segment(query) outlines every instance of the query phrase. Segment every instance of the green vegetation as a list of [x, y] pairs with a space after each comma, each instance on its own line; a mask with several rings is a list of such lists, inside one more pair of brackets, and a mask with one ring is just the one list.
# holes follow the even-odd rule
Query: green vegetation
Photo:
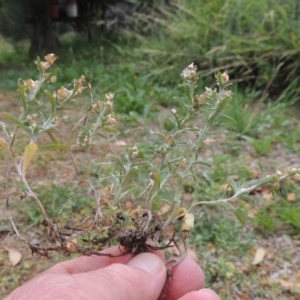
[[[101, 90], [108, 89], [123, 93], [125, 98], [130, 97], [131, 89], [137, 87], [149, 89], [157, 87], [151, 100], [166, 103], [166, 97], [158, 97], [165, 91], [164, 86], [172, 87], [179, 82], [177, 72], [192, 61], [197, 64], [206, 85], [211, 85], [213, 75], [219, 70], [228, 70], [231, 78], [248, 94], [254, 89], [262, 99], [266, 99], [270, 96], [274, 99], [291, 102], [297, 101], [299, 94], [298, 70], [299, 66], [299, 35], [300, 29], [299, 6], [298, 1], [293, 0], [283, 1], [273, 0], [262, 3], [258, 0], [254, 1], [185, 1], [175, 0], [171, 5], [147, 15], [141, 13], [133, 16], [134, 22], [127, 28], [117, 28], [115, 32], [95, 32], [96, 38], [90, 42], [84, 37], [77, 37], [73, 34], [65, 34], [60, 37], [61, 46], [58, 54], [65, 65], [60, 72], [62, 82], [70, 81], [78, 74], [89, 74], [93, 76], [95, 86], [100, 84]], [[132, 97], [127, 104], [131, 110], [140, 109], [139, 99]], [[10, 66], [13, 62], [1, 53], [0, 64]], [[23, 54], [23, 58], [27, 50], [26, 44], [17, 46], [18, 52]], [[0, 86], [6, 87], [5, 77]], [[123, 86], [125, 81], [129, 87], [129, 91]], [[25, 66], [32, 70], [31, 62]], [[92, 56], [93, 64], [89, 63]], [[121, 106], [126, 102], [122, 100]]]
[[[192, 61], [198, 66], [200, 79], [199, 90], [211, 85], [218, 70], [227, 70], [233, 82], [234, 98], [213, 125], [210, 136], [201, 147], [200, 156], [208, 163], [202, 165], [196, 181], [193, 185], [199, 201], [208, 201], [232, 195], [232, 184], [258, 179], [279, 169], [290, 171], [290, 167], [299, 167], [300, 136], [297, 104], [300, 83], [297, 74], [299, 67], [300, 18], [298, 1], [198, 1], [173, 1], [172, 5], [163, 12], [137, 16], [134, 30], [123, 29], [121, 33], [104, 34], [91, 42], [76, 34], [60, 36], [61, 45], [57, 70], [58, 82], [52, 84], [54, 89], [84, 74], [92, 86], [97, 101], [113, 90], [115, 94], [114, 103], [119, 117], [124, 126], [121, 136], [129, 150], [134, 144], [136, 131], [132, 131], [131, 126], [135, 126], [138, 133], [139, 160], [149, 160], [154, 150], [154, 140], [149, 140], [147, 133], [153, 130], [164, 130], [169, 134], [174, 133], [174, 121], [171, 108], [179, 108], [186, 87], [180, 85], [179, 72]], [[276, 250], [280, 258], [283, 245], [276, 249], [278, 239], [287, 235], [298, 241], [300, 234], [299, 178], [274, 188], [273, 192], [263, 188], [256, 189], [229, 206], [202, 206], [195, 211], [196, 224], [188, 245], [198, 254], [207, 274], [208, 284], [222, 294], [224, 299], [261, 297], [265, 299], [284, 299], [286, 291], [278, 282], [265, 282], [277, 269], [270, 255], [266, 263], [262, 261], [262, 267], [251, 264], [257, 245], [263, 245], [267, 251]], [[79, 221], [92, 213], [87, 207], [92, 203], [90, 194], [83, 193], [80, 186], [55, 183], [45, 188], [38, 177], [48, 165], [54, 178], [56, 154], [38, 157], [36, 175], [31, 178], [38, 182], [35, 192], [39, 195], [51, 218], [59, 216], [62, 224], [67, 221], [69, 214], [74, 214], [74, 222]], [[18, 79], [35, 78], [35, 66], [24, 58], [27, 48], [26, 41], [18, 46], [17, 50], [0, 40], [0, 89], [16, 90]], [[43, 220], [35, 205], [27, 199], [14, 207], [20, 217], [21, 225], [31, 230]], [[17, 286], [23, 274], [32, 272], [32, 268], [26, 259], [26, 271], [19, 266], [16, 274], [12, 277], [8, 266], [0, 271], [4, 286], [0, 286], [5, 292]], [[98, 166], [90, 174], [94, 182], [113, 171], [113, 166]], [[109, 151], [109, 147], [101, 144], [94, 154], [104, 158]], [[0, 97], [0, 104], [10, 100], [12, 110], [16, 110], [17, 99], [11, 99]], [[87, 166], [83, 166], [78, 171], [86, 184]], [[135, 180], [146, 180], [145, 168], [140, 175], [132, 174]], [[290, 297], [298, 298], [299, 292], [293, 287], [289, 289]], [[170, 197], [171, 188], [160, 194], [165, 198]], [[84, 99], [80, 99], [78, 106], [85, 112]], [[284, 254], [293, 253], [294, 249], [287, 249]], [[267, 238], [271, 246], [264, 244]], [[18, 154], [25, 148], [20, 147]], [[191, 187], [188, 180], [186, 187]]]

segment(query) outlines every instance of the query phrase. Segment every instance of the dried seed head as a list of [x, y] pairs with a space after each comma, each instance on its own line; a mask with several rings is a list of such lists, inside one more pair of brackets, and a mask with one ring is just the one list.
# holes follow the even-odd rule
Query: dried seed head
[[186, 168], [188, 164], [187, 163], [187, 159], [186, 158], [182, 158], [179, 162], [179, 167], [183, 169], [185, 169]]
[[41, 64], [41, 68], [42, 66], [43, 71], [47, 70], [51, 65], [47, 62], [46, 61], [42, 61]]
[[29, 121], [30, 125], [32, 128], [36, 128], [37, 126], [38, 117], [39, 117], [37, 113], [33, 113], [35, 114], [27, 115], [26, 119]]
[[136, 144], [130, 149], [130, 153], [132, 158], [136, 158], [139, 154], [139, 150], [137, 145]]
[[66, 246], [66, 247], [68, 250], [68, 251], [72, 253], [72, 252], [76, 252], [76, 243], [72, 242], [68, 242]]
[[186, 236], [188, 235], [193, 228], [194, 226], [194, 215], [189, 213], [188, 213], [184, 216], [181, 227], [181, 232]]
[[112, 114], [108, 114], [110, 115], [107, 115], [106, 121], [108, 125], [116, 127], [118, 127], [118, 122], [114, 115]]
[[229, 80], [229, 76], [226, 70], [225, 72], [224, 72], [221, 74], [222, 78], [222, 82], [225, 83], [227, 83]]
[[44, 58], [47, 64], [48, 63], [50, 66], [53, 65], [54, 63], [58, 58], [59, 57], [52, 53], [48, 54], [44, 57]]
[[28, 80], [23, 81], [24, 86], [27, 92], [31, 92], [36, 89], [38, 85], [38, 81], [35, 81], [31, 79], [26, 79]]
[[59, 100], [63, 100], [71, 94], [71, 91], [64, 87], [62, 87], [58, 89], [55, 93], [55, 95], [58, 99]]
[[205, 87], [205, 92], [207, 95], [208, 96], [212, 96], [214, 92], [215, 93], [216, 92], [215, 88], [213, 91], [211, 88], [207, 87]]
[[113, 111], [113, 102], [110, 100], [107, 101], [103, 104], [105, 104], [105, 108], [106, 107], [111, 111]]
[[86, 77], [83, 75], [82, 74], [78, 80], [78, 82], [82, 87], [86, 82]]
[[53, 83], [57, 81], [57, 76], [51, 76], [49, 80], [49, 81]]
[[97, 111], [99, 107], [100, 106], [102, 105], [98, 102], [96, 105], [95, 103], [91, 105], [90, 110], [93, 112]]
[[192, 63], [186, 67], [182, 72], [180, 75], [183, 79], [189, 82], [193, 82], [198, 80], [197, 72], [197, 68], [195, 64], [193, 63]]
[[107, 101], [112, 101], [114, 98], [115, 94], [110, 92], [110, 93], [105, 94], [105, 97]]
[[208, 91], [204, 91], [201, 95], [198, 95], [198, 94], [194, 96], [194, 108], [197, 109], [204, 105], [205, 104], [209, 93]]
[[81, 75], [79, 79], [78, 79], [73, 82], [74, 89], [73, 87], [73, 92], [75, 92], [75, 95], [81, 94], [86, 88], [88, 84], [86, 81], [86, 80], [84, 75]]

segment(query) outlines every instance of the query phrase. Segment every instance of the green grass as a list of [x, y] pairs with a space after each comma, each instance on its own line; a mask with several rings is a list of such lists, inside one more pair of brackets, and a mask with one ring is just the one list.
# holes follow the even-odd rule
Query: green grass
[[[258, 0], [250, 2], [246, 0], [238, 1], [218, 1], [174, 1], [173, 8], [164, 11], [165, 16], [156, 15], [145, 18], [144, 23], [151, 22], [156, 25], [146, 39], [141, 34], [138, 38], [134, 35], [140, 44], [135, 50], [134, 54], [140, 61], [139, 66], [148, 70], [148, 76], [165, 83], [176, 82], [176, 70], [180, 69], [191, 61], [197, 63], [206, 81], [219, 69], [229, 71], [230, 76], [238, 81], [244, 82], [244, 86], [251, 86], [261, 91], [263, 96], [270, 94], [275, 98], [279, 98], [282, 93], [288, 98], [298, 99], [297, 93], [299, 92], [297, 75], [299, 52], [299, 12], [297, 1], [290, 0], [286, 1], [271, 0], [263, 3]], [[290, 86], [294, 87], [291, 92]]]
[[[254, 223], [258, 231], [262, 233], [263, 235], [274, 234], [278, 235], [283, 234], [295, 235], [300, 236], [300, 221], [299, 217], [300, 211], [300, 204], [299, 200], [300, 194], [300, 189], [298, 185], [299, 184], [291, 183], [282, 188], [279, 194], [272, 202], [262, 206], [258, 213], [256, 215], [254, 219]], [[289, 195], [292, 195], [292, 200], [289, 199]]]
[[[70, 81], [80, 74], [84, 74], [93, 79], [93, 85], [103, 92], [113, 90], [120, 94], [120, 107], [126, 112], [134, 110], [142, 113], [146, 95], [155, 103], [170, 105], [174, 96], [166, 91], [180, 83], [179, 71], [193, 60], [198, 66], [205, 85], [210, 85], [217, 70], [228, 70], [230, 77], [236, 81], [243, 96], [254, 89], [256, 94], [247, 99], [251, 102], [259, 96], [265, 99], [269, 97], [291, 102], [298, 100], [299, 92], [298, 72], [299, 66], [299, 36], [300, 28], [298, 3], [294, 0], [284, 1], [273, 0], [262, 3], [258, 0], [250, 2], [246, 0], [236, 1], [184, 1], [176, 0], [162, 11], [146, 15], [136, 15], [130, 29], [123, 29], [118, 32], [100, 33], [96, 32], [97, 39], [89, 41], [84, 37], [74, 34], [65, 34], [60, 37], [61, 46], [58, 54], [63, 65], [59, 73], [61, 82]], [[0, 84], [1, 88], [13, 88], [12, 74], [7, 73], [7, 66], [22, 62], [24, 67], [14, 69], [19, 78], [26, 78], [32, 68], [28, 61], [20, 59], [28, 45], [18, 45], [18, 52], [12, 52], [11, 47], [6, 41], [0, 50], [0, 66], [5, 67], [1, 74], [6, 74]], [[239, 120], [235, 126], [240, 132], [249, 130], [253, 123], [252, 117], [250, 113], [245, 120]]]

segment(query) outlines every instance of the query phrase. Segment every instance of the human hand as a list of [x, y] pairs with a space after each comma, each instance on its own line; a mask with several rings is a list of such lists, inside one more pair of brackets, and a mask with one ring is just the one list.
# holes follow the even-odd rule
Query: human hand
[[[57, 264], [48, 270], [42, 273], [14, 291], [5, 300], [39, 299], [44, 300], [53, 299], [58, 300], [69, 299], [76, 300], [87, 299], [91, 300], [95, 299], [146, 299], [162, 299], [169, 300], [173, 299], [190, 300], [221, 300], [212, 290], [204, 289], [204, 276], [202, 271], [195, 261], [187, 257], [180, 264], [173, 268], [170, 280], [166, 284], [167, 272], [162, 252], [158, 251], [154, 253], [142, 253], [132, 258], [131, 255], [127, 255], [116, 257], [101, 256], [81, 257]], [[118, 246], [103, 251], [110, 254], [118, 255], [120, 251]]]

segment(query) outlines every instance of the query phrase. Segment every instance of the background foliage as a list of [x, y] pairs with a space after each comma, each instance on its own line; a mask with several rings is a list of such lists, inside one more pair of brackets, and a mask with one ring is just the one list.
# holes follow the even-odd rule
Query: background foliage
[[[240, 87], [258, 90], [263, 98], [282, 99], [296, 101], [299, 97], [299, 81], [297, 70], [299, 69], [300, 17], [299, 1], [293, 0], [283, 1], [279, 0], [259, 1], [234, 0], [220, 1], [190, 1], [174, 0], [167, 4], [163, 1], [153, 1], [151, 6], [145, 11], [133, 10], [124, 16], [116, 15], [123, 22], [119, 26], [108, 18], [105, 26], [94, 26], [93, 41], [89, 42], [81, 37], [64, 42], [63, 36], [57, 35], [61, 43], [59, 51], [61, 59], [75, 60], [78, 68], [83, 69], [86, 61], [92, 56], [97, 65], [95, 71], [89, 64], [88, 69], [95, 75], [98, 69], [103, 64], [115, 69], [122, 68], [120, 72], [127, 73], [129, 68], [131, 73], [165, 85], [178, 83], [177, 72], [192, 60], [198, 65], [202, 75], [211, 77], [218, 70], [229, 70], [231, 77], [238, 81]], [[23, 1], [2, 1], [0, 31], [7, 36], [19, 39], [25, 35], [24, 22], [19, 11], [25, 8], [19, 5]], [[143, 80], [137, 84], [145, 84]]]

